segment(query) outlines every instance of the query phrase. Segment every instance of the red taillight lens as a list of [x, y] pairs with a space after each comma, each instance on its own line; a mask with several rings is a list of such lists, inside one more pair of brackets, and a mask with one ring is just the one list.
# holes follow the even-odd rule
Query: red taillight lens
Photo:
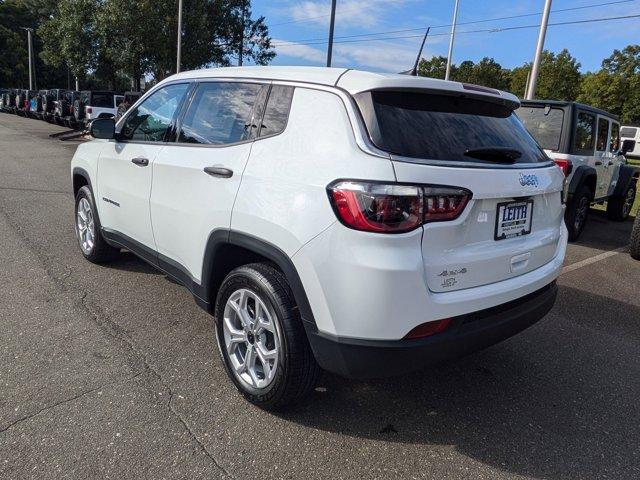
[[411, 330], [404, 338], [407, 339], [413, 339], [422, 338], [434, 335], [443, 331], [448, 327], [451, 322], [452, 318], [447, 318], [441, 320], [431, 321], [420, 325]]
[[566, 177], [571, 173], [572, 169], [572, 163], [570, 160], [564, 159], [556, 159], [554, 160], [556, 164], [562, 171], [565, 177]]
[[86, 107], [86, 112], [87, 114], [91, 114], [92, 112], [92, 107]]
[[329, 195], [338, 218], [348, 227], [359, 230], [380, 233], [398, 233], [407, 232], [429, 222], [455, 219], [460, 215], [471, 196], [471, 192], [462, 188], [392, 184], [351, 181], [340, 181], [328, 187]]

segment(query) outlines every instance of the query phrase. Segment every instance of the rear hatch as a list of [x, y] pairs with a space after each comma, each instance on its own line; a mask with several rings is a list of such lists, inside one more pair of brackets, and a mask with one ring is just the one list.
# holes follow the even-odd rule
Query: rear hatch
[[435, 92], [376, 90], [357, 94], [356, 98], [372, 140], [377, 147], [390, 153], [398, 181], [404, 183], [459, 187], [471, 191], [471, 198], [462, 213], [455, 219], [424, 224], [422, 245], [425, 270], [429, 289], [434, 292], [454, 291], [493, 283], [522, 275], [546, 264], [556, 256], [563, 228], [563, 211], [561, 199], [564, 178], [560, 170], [544, 153], [512, 111], [518, 103], [498, 102], [489, 97]]

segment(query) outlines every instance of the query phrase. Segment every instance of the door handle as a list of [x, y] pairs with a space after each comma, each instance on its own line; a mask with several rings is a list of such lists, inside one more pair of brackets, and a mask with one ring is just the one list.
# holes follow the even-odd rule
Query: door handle
[[148, 166], [149, 162], [150, 161], [146, 158], [140, 157], [136, 157], [131, 160], [131, 162], [139, 166]]
[[607, 165], [610, 166], [614, 165], [614, 162], [610, 160]]
[[233, 174], [232, 170], [224, 167], [214, 166], [204, 167], [204, 172], [212, 176], [224, 178], [230, 178]]
[[601, 161], [596, 161], [595, 164], [597, 166], [599, 166], [603, 164], [603, 162]]

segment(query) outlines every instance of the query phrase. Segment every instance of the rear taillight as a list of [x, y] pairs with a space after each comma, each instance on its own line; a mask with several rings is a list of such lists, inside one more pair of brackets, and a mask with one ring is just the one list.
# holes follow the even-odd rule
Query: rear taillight
[[422, 338], [434, 335], [442, 332], [448, 327], [451, 322], [452, 318], [446, 318], [446, 319], [431, 321], [420, 325], [412, 329], [404, 338], [407, 339], [415, 339]]
[[92, 107], [86, 107], [86, 112], [87, 114], [91, 114], [92, 112]]
[[573, 166], [571, 161], [566, 159], [556, 159], [554, 160], [556, 164], [562, 171], [565, 177], [567, 177], [571, 173]]
[[331, 202], [338, 218], [344, 225], [357, 230], [379, 233], [401, 233], [410, 231], [428, 222], [452, 220], [460, 215], [471, 197], [471, 192], [466, 189], [451, 187], [393, 184], [353, 181], [339, 181], [329, 186], [328, 191]]

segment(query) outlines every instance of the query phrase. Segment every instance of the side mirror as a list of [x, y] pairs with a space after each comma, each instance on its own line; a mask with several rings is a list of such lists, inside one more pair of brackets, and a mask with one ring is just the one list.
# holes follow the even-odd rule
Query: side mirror
[[633, 150], [635, 146], [636, 141], [629, 139], [625, 140], [624, 140], [622, 144], [622, 148], [620, 150], [620, 154], [625, 156], [628, 152]]
[[103, 139], [115, 139], [115, 122], [113, 118], [102, 118], [100, 119], [96, 119], [92, 121], [91, 126], [90, 133], [94, 138]]

